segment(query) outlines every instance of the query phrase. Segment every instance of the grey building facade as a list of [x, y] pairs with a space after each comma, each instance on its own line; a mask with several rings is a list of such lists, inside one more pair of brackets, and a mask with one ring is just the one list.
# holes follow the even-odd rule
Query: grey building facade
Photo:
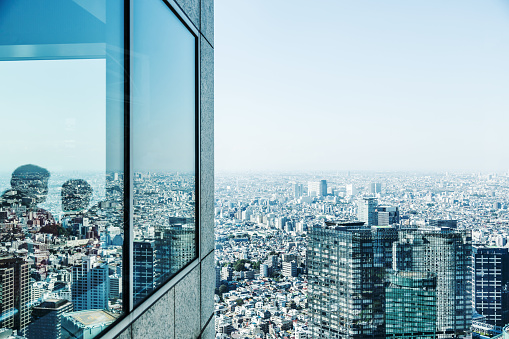
[[174, 10], [184, 18], [187, 23], [199, 32], [199, 146], [199, 197], [197, 201], [198, 209], [198, 257], [177, 273], [174, 277], [146, 299], [123, 320], [112, 328], [104, 337], [124, 339], [135, 338], [215, 338], [214, 309], [214, 294], [216, 276], [214, 254], [214, 86], [214, 0], [177, 0], [168, 2]]

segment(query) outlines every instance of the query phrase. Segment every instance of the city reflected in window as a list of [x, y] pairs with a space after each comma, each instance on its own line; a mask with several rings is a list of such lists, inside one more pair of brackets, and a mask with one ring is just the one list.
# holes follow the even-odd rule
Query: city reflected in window
[[82, 338], [84, 334], [95, 336], [125, 313], [122, 287], [124, 244], [123, 86], [123, 3], [119, 1], [95, 2], [60, 0], [49, 2], [16, 1], [0, 3], [0, 108], [2, 119], [2, 139], [0, 173], [0, 325], [3, 335], [11, 333], [22, 338]]
[[[133, 219], [134, 226], [133, 253], [133, 290], [135, 303], [139, 302], [196, 257], [196, 132], [196, 76], [196, 38], [162, 1], [140, 1], [133, 2], [133, 20], [131, 82], [133, 109], [132, 118], [133, 170]], [[155, 35], [171, 36], [171, 39], [151, 39]], [[153, 25], [141, 25], [137, 23], [150, 21]]]

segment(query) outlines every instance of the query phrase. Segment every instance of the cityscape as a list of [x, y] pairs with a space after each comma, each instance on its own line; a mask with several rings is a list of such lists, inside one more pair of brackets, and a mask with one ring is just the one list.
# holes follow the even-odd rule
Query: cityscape
[[458, 173], [421, 173], [320, 172], [304, 174], [216, 174], [216, 293], [215, 298], [216, 338], [492, 338], [502, 334], [502, 327], [509, 323], [509, 216], [508, 212], [509, 175], [504, 174]]
[[59, 0], [55, 1], [0, 1], [0, 108], [3, 123], [0, 171], [0, 339], [509, 339], [509, 178], [507, 92], [509, 85], [509, 2], [496, 0], [470, 1], [340, 1], [136, 0], [124, 1]]
[[[103, 174], [81, 173], [86, 179], [65, 179], [79, 176], [79, 173], [50, 173], [45, 169], [35, 165], [25, 165], [17, 168], [10, 179], [10, 189], [4, 190], [0, 200], [1, 245], [0, 250], [0, 338], [94, 338], [124, 313], [123, 298], [123, 272], [124, 242], [123, 215], [124, 179], [121, 173]], [[182, 173], [135, 173], [133, 197], [134, 237], [132, 242], [133, 254], [133, 302], [139, 304], [196, 256], [195, 229], [195, 200], [194, 175]], [[0, 180], [4, 184], [9, 182], [7, 177]]]

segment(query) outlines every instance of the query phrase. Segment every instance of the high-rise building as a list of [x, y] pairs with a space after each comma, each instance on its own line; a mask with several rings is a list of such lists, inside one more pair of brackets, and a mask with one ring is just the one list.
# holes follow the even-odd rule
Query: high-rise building
[[216, 288], [220, 287], [221, 283], [221, 268], [218, 266], [216, 266], [215, 269], [215, 286]]
[[156, 248], [154, 240], [139, 240], [133, 242], [133, 291], [135, 296], [135, 300], [140, 300], [147, 296], [155, 287], [156, 278], [155, 274], [156, 258]]
[[381, 193], [382, 189], [381, 191], [382, 184], [380, 183], [371, 183], [370, 186], [370, 193], [374, 195]]
[[233, 270], [230, 266], [226, 266], [222, 268], [221, 273], [221, 280], [230, 281], [232, 280], [233, 276]]
[[503, 326], [509, 323], [509, 248], [502, 248], [479, 246], [474, 246], [472, 257], [472, 280], [473, 306], [476, 311], [484, 316], [486, 323], [497, 326]]
[[468, 338], [472, 317], [471, 309], [472, 305], [470, 264], [472, 247], [472, 240], [470, 231], [465, 230], [459, 231], [448, 228], [425, 228], [423, 229], [403, 230], [399, 232], [399, 240], [393, 244], [393, 268], [395, 272], [401, 271], [427, 273], [433, 274], [436, 278], [436, 333], [441, 338]]
[[293, 187], [293, 193], [295, 199], [299, 198], [303, 196], [303, 186], [304, 185], [295, 183]]
[[63, 314], [74, 311], [72, 303], [64, 299], [48, 299], [32, 309], [32, 321], [29, 327], [29, 339], [39, 339], [43, 338], [52, 339], [62, 339], [61, 330], [61, 320]]
[[290, 261], [292, 262], [283, 262], [282, 265], [282, 275], [286, 277], [296, 277], [297, 275], [297, 265], [295, 261]]
[[155, 253], [156, 257], [155, 259], [157, 263], [154, 267], [155, 273], [154, 273], [156, 284], [164, 283], [171, 275], [175, 273], [194, 257], [195, 253], [195, 232], [194, 227], [189, 227], [181, 225], [173, 225], [164, 229], [163, 227], [156, 229], [155, 234], [155, 247], [157, 250]]
[[376, 208], [378, 205], [377, 199], [370, 197], [361, 199], [358, 204], [358, 209], [357, 216], [359, 221], [364, 222], [368, 226], [377, 225], [378, 219]]
[[122, 280], [121, 276], [117, 275], [111, 275], [109, 278], [110, 283], [109, 292], [109, 298], [112, 299], [120, 298], [122, 294]]
[[320, 197], [327, 196], [327, 181], [325, 180], [319, 180], [321, 181], [312, 182], [308, 182], [308, 195], [311, 196], [316, 196]]
[[0, 319], [0, 328], [14, 328], [14, 314], [15, 316], [14, 307], [14, 268], [0, 268], [0, 294], [1, 298], [0, 307], [0, 313], [2, 316]]
[[98, 263], [95, 256], [86, 256], [82, 258], [82, 264], [72, 268], [72, 283], [71, 287], [72, 295], [72, 300], [75, 311], [103, 309], [103, 310], [108, 309], [109, 287], [109, 271], [107, 263]]
[[310, 330], [313, 338], [364, 338], [373, 337], [380, 338], [385, 335], [384, 310], [384, 279], [386, 272], [390, 267], [391, 245], [397, 238], [397, 231], [389, 227], [365, 227], [361, 223], [353, 223], [331, 224], [326, 227], [314, 226], [309, 235], [307, 256], [308, 280], [308, 300], [310, 319]]
[[389, 275], [388, 285], [385, 290], [386, 310], [386, 338], [396, 338], [400, 339], [409, 338], [436, 338], [436, 332], [437, 304], [436, 290], [437, 284], [435, 275], [431, 273], [404, 271], [400, 271], [393, 274]]
[[[389, 334], [397, 338], [435, 338], [435, 332], [438, 338], [468, 338], [471, 322], [471, 297], [469, 264], [471, 247], [471, 237], [470, 232], [436, 228], [401, 230], [388, 226], [365, 227], [362, 223], [328, 223], [326, 227], [314, 226], [309, 235], [307, 256], [310, 326], [313, 338], [383, 338]], [[401, 320], [401, 315], [407, 311], [411, 313], [407, 318]], [[422, 319], [422, 323], [415, 324], [416, 319]]]
[[28, 263], [22, 258], [9, 256], [0, 258], [0, 283], [1, 287], [0, 294], [1, 298], [0, 303], [0, 310], [3, 312], [0, 320], [0, 326], [17, 330], [24, 335], [30, 320], [29, 305], [30, 299], [29, 274]]
[[400, 216], [399, 209], [397, 206], [389, 206], [381, 205], [376, 207], [377, 217], [377, 221], [378, 221], [377, 225], [381, 226], [388, 225], [399, 224], [400, 220]]
[[347, 184], [345, 188], [346, 192], [346, 196], [354, 196], [358, 193], [356, 188], [355, 188], [353, 184]]

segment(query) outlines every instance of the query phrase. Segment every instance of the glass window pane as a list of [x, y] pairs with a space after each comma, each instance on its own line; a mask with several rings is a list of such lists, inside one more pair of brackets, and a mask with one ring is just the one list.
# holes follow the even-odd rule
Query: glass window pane
[[0, 175], [0, 291], [7, 291], [0, 300], [0, 328], [8, 328], [27, 338], [54, 338], [79, 337], [86, 332], [95, 336], [122, 315], [123, 215], [123, 1], [105, 1], [57, 0], [48, 2], [21, 0], [0, 2], [0, 118], [2, 129]]
[[139, 302], [158, 286], [166, 281], [189, 262], [196, 257], [195, 228], [196, 179], [195, 168], [196, 91], [195, 74], [196, 61], [195, 52], [196, 38], [161, 0], [134, 0], [133, 5], [132, 58], [131, 72], [132, 124], [131, 130], [133, 157], [132, 163], [134, 175], [133, 181], [134, 235], [133, 250], [134, 296], [135, 302]]

